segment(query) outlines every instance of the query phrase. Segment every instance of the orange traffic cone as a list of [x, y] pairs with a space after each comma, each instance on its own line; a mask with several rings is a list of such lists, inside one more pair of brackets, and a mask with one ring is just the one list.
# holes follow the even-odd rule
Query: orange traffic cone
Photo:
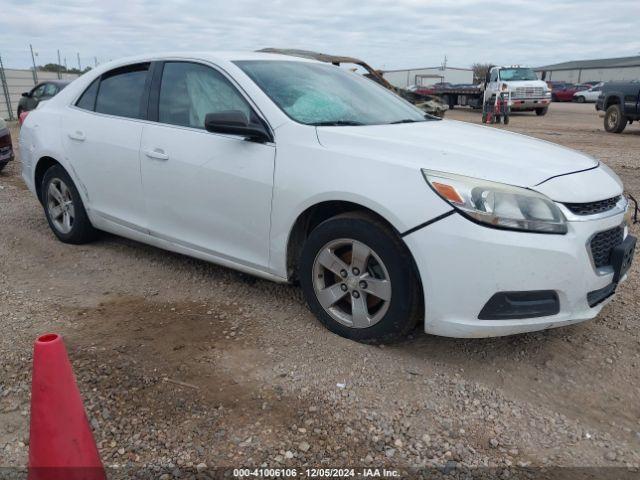
[[29, 456], [29, 480], [106, 480], [104, 469], [90, 428], [68, 356], [61, 336], [54, 334], [46, 334], [37, 339], [34, 346]]

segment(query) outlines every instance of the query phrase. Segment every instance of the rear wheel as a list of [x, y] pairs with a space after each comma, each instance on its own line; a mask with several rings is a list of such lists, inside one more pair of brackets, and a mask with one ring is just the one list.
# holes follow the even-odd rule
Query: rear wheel
[[374, 217], [357, 212], [337, 216], [322, 223], [311, 232], [304, 246], [300, 263], [300, 282], [309, 307], [319, 320], [332, 332], [353, 340], [370, 343], [390, 342], [401, 338], [414, 328], [421, 312], [422, 296], [412, 259], [406, 247], [392, 230]]
[[545, 108], [537, 108], [536, 107], [535, 112], [537, 116], [542, 116], [546, 115], [548, 111], [548, 107], [543, 107]]
[[52, 230], [58, 239], [65, 243], [78, 244], [86, 243], [96, 238], [97, 232], [91, 224], [79, 194], [72, 180], [62, 166], [54, 165], [46, 171], [43, 179], [41, 192], [42, 202], [47, 220]]
[[625, 128], [627, 124], [628, 120], [626, 116], [622, 112], [620, 105], [616, 104], [610, 106], [606, 111], [604, 119], [604, 127], [607, 132], [616, 133], [621, 133]]

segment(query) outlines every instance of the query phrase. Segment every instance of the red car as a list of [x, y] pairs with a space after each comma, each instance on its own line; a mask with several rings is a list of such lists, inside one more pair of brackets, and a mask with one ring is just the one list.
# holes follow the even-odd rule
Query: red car
[[552, 88], [552, 101], [557, 102], [570, 102], [574, 100], [574, 94], [579, 91], [584, 90], [590, 87], [583, 85], [576, 85], [568, 83], [553, 83], [549, 86]]

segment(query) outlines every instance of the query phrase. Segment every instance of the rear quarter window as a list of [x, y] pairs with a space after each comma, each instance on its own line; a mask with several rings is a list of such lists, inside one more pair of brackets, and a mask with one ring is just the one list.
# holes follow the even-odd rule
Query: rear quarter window
[[90, 85], [83, 93], [76, 103], [76, 106], [79, 108], [91, 111], [95, 109], [96, 96], [100, 79], [94, 80]]

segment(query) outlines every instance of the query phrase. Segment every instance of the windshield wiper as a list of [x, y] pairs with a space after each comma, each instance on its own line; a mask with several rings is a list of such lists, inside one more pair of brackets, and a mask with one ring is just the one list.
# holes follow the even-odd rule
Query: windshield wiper
[[310, 125], [317, 126], [360, 126], [365, 124], [360, 122], [355, 121], [343, 120], [335, 120], [337, 121], [333, 121], [319, 122], [310, 124]]
[[422, 122], [426, 120], [405, 119], [401, 119], [403, 120], [399, 120], [388, 123], [391, 124], [396, 124], [411, 123]]

